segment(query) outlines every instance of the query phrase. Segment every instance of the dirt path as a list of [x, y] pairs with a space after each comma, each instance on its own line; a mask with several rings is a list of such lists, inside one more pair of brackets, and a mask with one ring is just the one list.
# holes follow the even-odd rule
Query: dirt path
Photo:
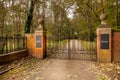
[[54, 59], [47, 59], [43, 60], [32, 58], [28, 58], [28, 59], [27, 63], [24, 64], [20, 66], [15, 68], [16, 69], [11, 70], [8, 72], [2, 75], [0, 75], [0, 80], [115, 80], [113, 79], [109, 79], [109, 77], [105, 74], [98, 68], [96, 67], [97, 63], [97, 62], [88, 61], [76, 60]]
[[45, 69], [41, 72], [41, 74], [36, 75], [36, 77], [39, 76], [39, 77], [43, 77], [44, 80], [96, 80], [95, 73], [94, 73], [91, 65], [94, 65], [94, 63], [89, 62], [85, 61], [71, 60], [66, 60], [52, 59], [51, 61], [50, 59], [50, 63], [49, 66], [45, 67], [47, 68]]

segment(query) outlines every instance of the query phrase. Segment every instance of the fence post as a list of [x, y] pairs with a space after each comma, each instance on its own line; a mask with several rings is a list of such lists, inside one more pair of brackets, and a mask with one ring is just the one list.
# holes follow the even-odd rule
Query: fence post
[[6, 48], [6, 53], [8, 53], [8, 38], [7, 34], [5, 38], [6, 42], [5, 41]]

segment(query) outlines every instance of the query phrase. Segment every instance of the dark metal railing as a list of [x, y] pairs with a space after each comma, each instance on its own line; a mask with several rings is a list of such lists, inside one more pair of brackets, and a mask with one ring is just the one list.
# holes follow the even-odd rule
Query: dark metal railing
[[16, 51], [21, 50], [26, 48], [26, 38], [21, 36], [15, 36], [11, 37], [5, 36], [7, 37], [0, 37], [0, 54], [3, 54]]
[[65, 58], [70, 59], [77, 59], [86, 60], [84, 59], [89, 60], [96, 60], [97, 56], [96, 58], [97, 54], [96, 49], [96, 41], [88, 41], [77, 39], [65, 39], [67, 40], [57, 41], [48, 41], [47, 44], [47, 53], [48, 55], [52, 55], [52, 58], [63, 58], [67, 59]]

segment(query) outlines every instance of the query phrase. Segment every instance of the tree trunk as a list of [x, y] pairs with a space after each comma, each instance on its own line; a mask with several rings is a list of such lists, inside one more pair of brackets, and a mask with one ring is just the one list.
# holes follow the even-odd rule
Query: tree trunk
[[27, 18], [25, 26], [25, 33], [30, 33], [30, 29], [33, 16], [34, 6], [35, 8], [35, 2], [38, 0], [31, 0], [31, 4], [29, 12]]

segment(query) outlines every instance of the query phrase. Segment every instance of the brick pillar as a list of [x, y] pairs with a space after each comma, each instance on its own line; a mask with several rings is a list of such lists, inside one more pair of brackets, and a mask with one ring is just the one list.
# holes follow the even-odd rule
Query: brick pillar
[[97, 31], [97, 56], [98, 62], [105, 62], [103, 63], [111, 62], [111, 29], [110, 25], [109, 25], [104, 22], [106, 20], [106, 16], [107, 15], [103, 14], [100, 16], [100, 18], [102, 21], [100, 25], [98, 26]]
[[35, 45], [36, 49], [35, 50], [36, 57], [41, 58], [45, 58], [46, 56], [46, 30], [43, 29], [41, 25], [35, 30], [35, 42], [36, 40]]
[[27, 40], [27, 47], [30, 55], [31, 55], [37, 58], [41, 58], [42, 59], [46, 57], [46, 30], [43, 29], [41, 25], [35, 30], [35, 33], [31, 34], [26, 34]]

